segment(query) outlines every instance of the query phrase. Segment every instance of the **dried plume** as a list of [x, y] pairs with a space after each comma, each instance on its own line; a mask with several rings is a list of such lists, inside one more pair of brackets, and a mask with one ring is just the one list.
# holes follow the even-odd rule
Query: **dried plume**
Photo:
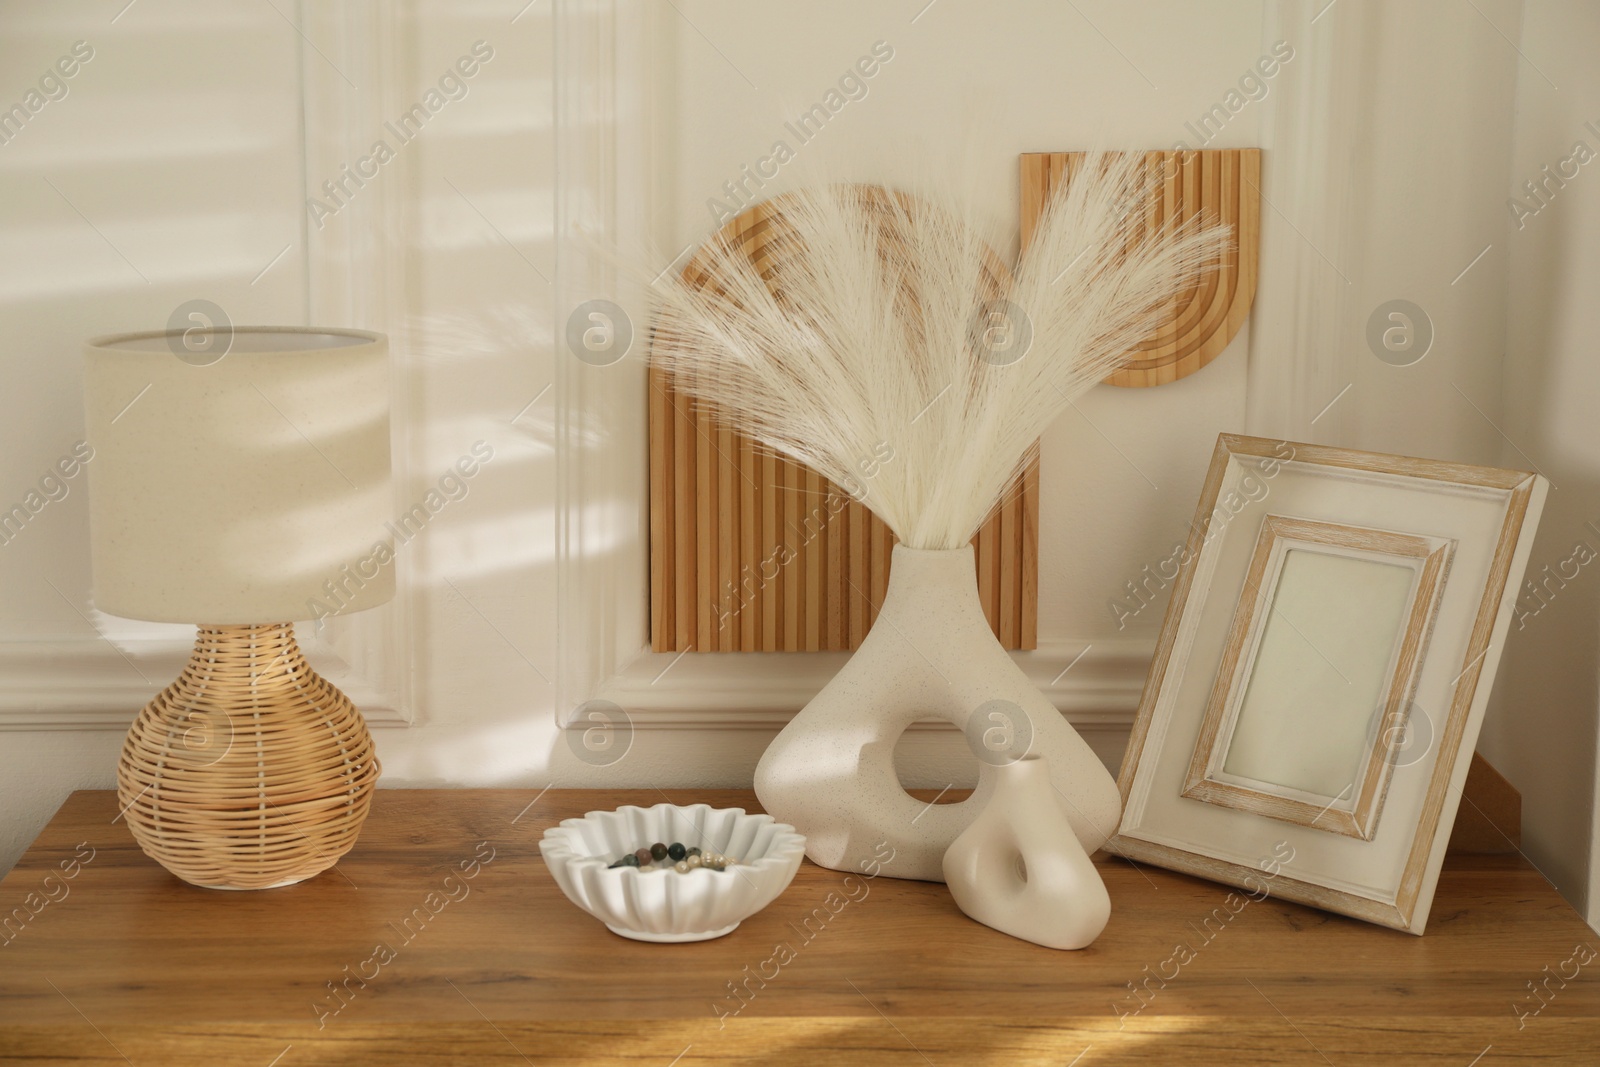
[[672, 273], [652, 286], [659, 309], [651, 359], [674, 376], [674, 384], [756, 443], [809, 466], [863, 501], [911, 548], [944, 549], [966, 545], [1020, 473], [1038, 436], [1080, 395], [1124, 363], [1155, 317], [1217, 259], [1227, 238], [1227, 227], [1150, 228], [1142, 206], [1163, 176], [1137, 154], [1090, 153], [1069, 182], [1059, 183], [1018, 263], [1010, 271], [998, 260], [970, 204], [941, 191], [902, 195], [848, 184], [822, 184], [786, 195], [775, 205], [780, 232], [753, 261], [743, 242], [718, 234], [698, 254], [702, 285]]

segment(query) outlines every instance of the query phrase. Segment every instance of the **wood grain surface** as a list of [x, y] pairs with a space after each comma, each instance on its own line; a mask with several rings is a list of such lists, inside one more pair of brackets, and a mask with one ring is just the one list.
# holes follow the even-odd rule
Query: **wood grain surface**
[[[1520, 856], [1457, 855], [1447, 861], [1428, 933], [1420, 938], [1274, 899], [1246, 902], [1220, 885], [1108, 857], [1099, 862], [1114, 904], [1106, 933], [1086, 951], [1063, 954], [1018, 941], [965, 919], [942, 885], [847, 876], [805, 864], [787, 893], [722, 940], [684, 946], [645, 944], [618, 938], [564, 900], [536, 852], [543, 828], [591, 809], [670, 800], [754, 808], [749, 791], [378, 790], [363, 838], [336, 868], [303, 885], [256, 893], [207, 892], [181, 883], [136, 850], [109, 791], [76, 792], [0, 887], [0, 908], [57, 897], [6, 930], [0, 950], [0, 1063], [198, 1065], [619, 1063], [974, 1064], [1472, 1064], [1593, 1064], [1600, 1044], [1600, 939]], [[337, 1000], [328, 988], [360, 970], [375, 976]], [[378, 943], [392, 947], [393, 959], [368, 968]], [[779, 944], [793, 957], [773, 964]]]

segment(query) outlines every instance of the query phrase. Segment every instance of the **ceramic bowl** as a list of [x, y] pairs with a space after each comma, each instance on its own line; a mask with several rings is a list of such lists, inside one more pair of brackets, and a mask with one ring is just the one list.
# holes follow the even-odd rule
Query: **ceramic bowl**
[[[539, 849], [557, 884], [573, 903], [602, 921], [613, 933], [637, 940], [659, 942], [691, 942], [721, 937], [776, 898], [791, 882], [805, 852], [805, 838], [790, 826], [742, 809], [714, 809], [705, 804], [678, 806], [664, 803], [648, 808], [626, 806], [613, 811], [594, 811], [546, 830]], [[651, 870], [607, 866], [625, 855], [656, 842], [679, 842], [739, 860], [721, 872], [699, 867], [680, 874], [669, 866]]]

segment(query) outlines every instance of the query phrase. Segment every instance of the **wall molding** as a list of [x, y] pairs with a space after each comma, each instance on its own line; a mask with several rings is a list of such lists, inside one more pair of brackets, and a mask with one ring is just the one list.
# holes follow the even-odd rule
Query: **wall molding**
[[[125, 732], [142, 708], [178, 676], [188, 659], [193, 641], [162, 638], [119, 639], [89, 637], [0, 643], [0, 731], [107, 730]], [[371, 727], [408, 726], [409, 719], [370, 662], [351, 663], [327, 643], [302, 631], [301, 644], [313, 668], [352, 698]]]
[[1371, 17], [1365, 5], [1342, 5], [1339, 11], [1291, 0], [1271, 0], [1263, 21], [1263, 49], [1285, 40], [1295, 51], [1295, 58], [1282, 67], [1262, 116], [1263, 164], [1260, 219], [1260, 263], [1271, 267], [1261, 270], [1249, 334], [1245, 433], [1258, 436], [1322, 443], [1341, 442], [1347, 411], [1338, 404], [1323, 412], [1348, 381], [1341, 326], [1349, 296], [1349, 212], [1361, 139], [1359, 98], [1363, 37]]
[[[652, 246], [651, 223], [658, 215], [652, 182], [653, 48], [662, 19], [657, 6], [638, 0], [555, 0], [555, 185], [556, 275], [551, 313], [556, 344], [564, 349], [566, 317], [584, 300], [602, 297], [619, 302], [635, 321], [633, 349], [618, 363], [596, 368], [559, 349], [554, 360], [557, 484], [557, 705], [563, 719], [597, 692], [648, 639], [648, 470], [646, 416], [647, 305], [640, 285], [628, 283], [597, 244], [635, 258]], [[637, 419], [615, 416], [636, 411]]]
[[[317, 227], [308, 208], [302, 217], [307, 273], [306, 322], [384, 332], [390, 339], [392, 514], [423, 492], [413, 426], [420, 424], [421, 405], [409, 366], [407, 275], [413, 261], [416, 155], [401, 146], [398, 155]], [[343, 3], [302, 6], [301, 63], [305, 196], [328, 200], [319, 187], [370, 153], [374, 141], [385, 134], [384, 120], [403, 111], [410, 91], [406, 72], [415, 65], [404, 13], [393, 5]], [[351, 615], [332, 617], [316, 628], [317, 641], [304, 643], [313, 666], [348, 694], [371, 724], [408, 725], [414, 720], [413, 673], [417, 585], [407, 552], [397, 551], [395, 597], [387, 604]]]
[[[642, 652], [606, 681], [594, 696], [622, 707], [635, 729], [780, 729], [819, 692], [851, 656], [849, 652], [672, 654]], [[1117, 639], [1091, 642], [1059, 642], [1011, 655], [1037, 687], [1076, 728], [1127, 730], [1136, 713], [1154, 646], [1153, 638]]]

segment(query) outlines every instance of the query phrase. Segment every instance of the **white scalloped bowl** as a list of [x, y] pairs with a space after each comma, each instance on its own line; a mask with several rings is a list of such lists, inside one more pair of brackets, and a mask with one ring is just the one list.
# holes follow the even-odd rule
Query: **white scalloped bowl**
[[[657, 942], [690, 942], [722, 937], [776, 898], [790, 884], [805, 852], [805, 838], [791, 826], [775, 822], [768, 814], [748, 814], [742, 809], [714, 809], [704, 803], [685, 807], [662, 803], [647, 809], [628, 805], [613, 811], [595, 811], [547, 829], [539, 849], [557, 884], [572, 902], [601, 921], [614, 933], [637, 940]], [[677, 842], [726, 855], [740, 861], [721, 871], [698, 867], [682, 874], [667, 867], [647, 871], [632, 867], [609, 868], [609, 863], [654, 842]]]

